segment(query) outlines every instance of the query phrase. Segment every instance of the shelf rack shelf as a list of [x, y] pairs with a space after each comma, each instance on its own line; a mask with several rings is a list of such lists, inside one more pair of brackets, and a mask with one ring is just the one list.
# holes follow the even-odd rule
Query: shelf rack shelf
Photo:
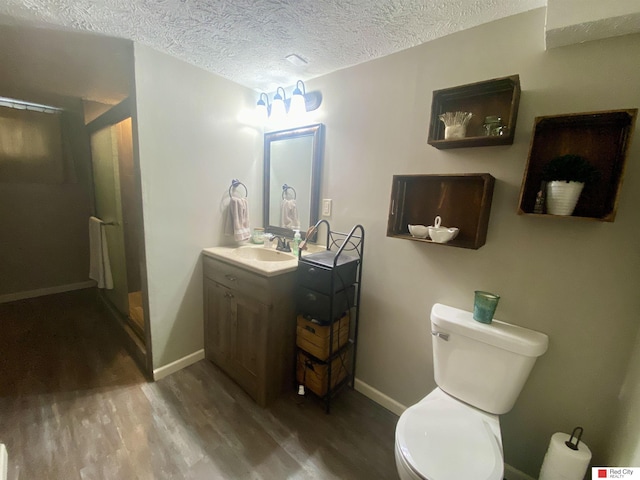
[[[315, 225], [313, 233], [323, 224], [326, 228], [326, 251], [299, 257], [297, 276], [298, 287], [297, 292], [298, 331], [297, 335], [296, 376], [298, 383], [315, 393], [324, 401], [326, 414], [330, 412], [331, 400], [345, 385], [354, 386], [355, 376], [363, 257], [365, 233], [362, 225], [356, 225], [347, 233], [332, 231], [328, 221], [322, 219]], [[309, 331], [315, 334], [317, 329], [327, 336], [316, 335], [315, 339], [320, 345], [310, 345]]]

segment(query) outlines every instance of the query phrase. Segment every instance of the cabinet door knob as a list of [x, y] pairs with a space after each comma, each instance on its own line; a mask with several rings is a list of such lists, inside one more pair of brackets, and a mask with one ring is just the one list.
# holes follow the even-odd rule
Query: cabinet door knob
[[316, 297], [315, 295], [311, 293], [307, 293], [306, 296], [307, 300], [312, 301], [316, 301]]
[[316, 269], [312, 267], [308, 269], [308, 274], [312, 275], [316, 274]]
[[229, 274], [226, 274], [225, 277], [226, 278], [230, 281], [234, 282], [237, 281], [237, 277], [234, 276]]
[[234, 298], [234, 295], [232, 293], [228, 292], [226, 292], [224, 296], [226, 297], [224, 298]]

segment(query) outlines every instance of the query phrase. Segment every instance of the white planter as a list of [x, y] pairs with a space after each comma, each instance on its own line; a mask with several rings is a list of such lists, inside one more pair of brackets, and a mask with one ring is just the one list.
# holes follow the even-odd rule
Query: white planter
[[547, 213], [554, 215], [572, 215], [585, 183], [570, 181], [572, 182], [560, 181], [551, 181], [547, 183], [547, 195], [546, 199], [547, 207]]

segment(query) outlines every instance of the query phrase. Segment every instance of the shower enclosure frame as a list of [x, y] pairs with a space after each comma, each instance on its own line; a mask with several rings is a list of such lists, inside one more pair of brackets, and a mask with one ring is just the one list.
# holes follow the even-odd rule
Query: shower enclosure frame
[[[130, 118], [131, 122], [132, 158], [133, 166], [133, 205], [129, 205], [139, 212], [139, 224], [137, 228], [138, 233], [136, 239], [139, 258], [140, 281], [144, 322], [142, 335], [138, 334], [131, 326], [124, 313], [119, 310], [112, 302], [107, 299], [104, 292], [98, 291], [99, 297], [122, 329], [124, 342], [129, 352], [138, 363], [147, 378], [153, 378], [152, 347], [148, 295], [148, 289], [144, 235], [144, 228], [139, 155], [135, 102], [132, 97], [129, 97], [86, 124], [87, 139], [90, 143], [92, 135], [108, 127], [114, 126], [121, 122]], [[95, 201], [95, 185], [92, 180], [94, 203]], [[93, 172], [93, 158], [91, 160]]]

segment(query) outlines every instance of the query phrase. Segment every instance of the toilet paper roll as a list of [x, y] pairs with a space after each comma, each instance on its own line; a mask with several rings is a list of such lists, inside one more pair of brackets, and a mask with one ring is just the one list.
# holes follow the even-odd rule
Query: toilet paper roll
[[587, 470], [592, 455], [587, 445], [581, 442], [578, 444], [578, 450], [573, 450], [564, 443], [570, 439], [570, 435], [558, 432], [552, 435], [548, 449], [544, 458], [539, 477], [539, 480], [582, 480]]

